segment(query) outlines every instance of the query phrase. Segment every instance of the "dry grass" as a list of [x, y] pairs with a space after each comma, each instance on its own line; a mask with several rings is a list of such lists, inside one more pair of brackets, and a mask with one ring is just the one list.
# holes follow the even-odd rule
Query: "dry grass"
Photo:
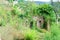
[[0, 31], [1, 37], [2, 40], [15, 40], [15, 38], [20, 39], [24, 39], [24, 36], [22, 32], [15, 29], [16, 28], [10, 27], [0, 27]]

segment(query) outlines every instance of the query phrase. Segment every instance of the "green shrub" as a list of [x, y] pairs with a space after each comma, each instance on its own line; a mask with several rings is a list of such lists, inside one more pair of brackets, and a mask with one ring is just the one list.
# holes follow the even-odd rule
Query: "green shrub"
[[57, 24], [53, 23], [55, 24], [52, 24], [51, 29], [51, 31], [45, 34], [45, 39], [43, 40], [60, 40], [60, 30]]
[[39, 5], [37, 9], [36, 10], [36, 11], [39, 16], [43, 16], [44, 17], [46, 21], [50, 19], [51, 20], [55, 20], [55, 13], [53, 8], [54, 7], [48, 4], [41, 4], [43, 5]]
[[39, 36], [40, 34], [38, 31], [29, 29], [25, 31], [25, 38], [23, 39], [28, 40], [41, 40], [39, 38], [41, 37]]
[[36, 35], [35, 31], [33, 30], [28, 30], [27, 32], [26, 30], [25, 36], [25, 40], [34, 40], [34, 39]]

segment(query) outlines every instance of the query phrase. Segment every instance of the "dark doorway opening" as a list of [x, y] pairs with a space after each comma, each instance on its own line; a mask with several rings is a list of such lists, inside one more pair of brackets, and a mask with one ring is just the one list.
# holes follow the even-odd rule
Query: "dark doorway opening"
[[41, 19], [39, 22], [40, 27], [39, 25], [40, 28], [41, 26]]
[[44, 20], [43, 29], [46, 29], [47, 31], [47, 22], [45, 21]]
[[33, 21], [31, 21], [30, 24], [30, 28], [34, 27], [33, 26]]

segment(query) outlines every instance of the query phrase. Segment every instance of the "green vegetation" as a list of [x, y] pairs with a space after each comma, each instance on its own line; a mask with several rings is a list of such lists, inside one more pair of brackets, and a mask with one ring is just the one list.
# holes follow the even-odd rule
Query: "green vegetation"
[[[26, 2], [26, 3], [22, 0], [22, 2], [19, 1], [19, 3], [15, 5], [9, 7], [7, 10], [5, 8], [7, 7], [4, 7], [0, 6], [0, 33], [2, 37], [1, 39], [4, 40], [60, 40], [60, 31], [59, 33], [60, 29], [60, 25], [58, 24], [56, 24], [56, 16], [53, 6], [49, 4], [42, 4], [38, 5], [33, 2]], [[8, 0], [10, 2], [14, 2], [12, 0]], [[38, 17], [36, 18], [34, 20], [34, 17]], [[43, 19], [43, 22], [42, 20], [40, 19]], [[41, 22], [41, 21], [42, 21], [42, 25]], [[39, 25], [37, 24], [40, 23]], [[10, 7], [10, 11], [9, 9]], [[24, 2], [24, 3], [23, 4], [23, 2]], [[39, 26], [40, 25], [42, 26]], [[8, 37], [8, 38], [7, 39], [7, 37]]]

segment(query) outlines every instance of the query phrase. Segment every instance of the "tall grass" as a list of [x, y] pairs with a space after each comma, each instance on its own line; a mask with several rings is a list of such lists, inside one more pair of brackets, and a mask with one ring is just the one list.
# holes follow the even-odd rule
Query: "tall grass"
[[51, 31], [46, 33], [45, 36], [45, 40], [60, 40], [60, 30], [57, 24], [55, 23], [53, 23], [51, 27]]

